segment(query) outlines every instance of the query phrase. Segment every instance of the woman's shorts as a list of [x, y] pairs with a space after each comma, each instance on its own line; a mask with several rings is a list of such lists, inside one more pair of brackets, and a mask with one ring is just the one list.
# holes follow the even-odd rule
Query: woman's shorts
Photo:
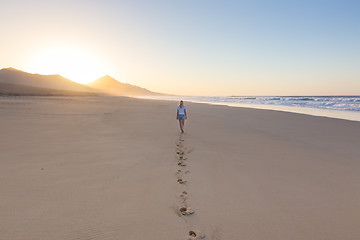
[[185, 115], [183, 114], [178, 114], [178, 119], [180, 119], [184, 120], [185, 119]]

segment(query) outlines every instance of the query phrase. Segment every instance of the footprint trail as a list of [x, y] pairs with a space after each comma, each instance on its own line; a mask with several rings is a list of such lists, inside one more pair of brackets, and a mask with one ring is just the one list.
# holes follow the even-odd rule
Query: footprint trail
[[[189, 195], [187, 189], [190, 183], [186, 179], [185, 175], [190, 173], [187, 167], [190, 161], [186, 155], [185, 141], [182, 134], [181, 134], [176, 144], [176, 150], [177, 164], [178, 168], [179, 168], [175, 174], [178, 183], [184, 186], [182, 191], [179, 195], [179, 206], [177, 211], [177, 215], [182, 218], [183, 218], [189, 229], [188, 236], [187, 240], [205, 239], [205, 234], [203, 231], [196, 229], [190, 223], [187, 218], [196, 213], [194, 210], [190, 208], [188, 201], [189, 199]], [[187, 164], [183, 161], [189, 160]], [[187, 151], [188, 154], [192, 151]]]

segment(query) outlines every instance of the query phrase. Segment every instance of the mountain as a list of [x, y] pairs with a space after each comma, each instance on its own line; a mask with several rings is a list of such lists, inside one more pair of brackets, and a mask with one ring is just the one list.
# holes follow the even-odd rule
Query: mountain
[[102, 92], [110, 95], [121, 96], [147, 96], [164, 95], [166, 94], [156, 93], [140, 87], [125, 83], [121, 83], [115, 79], [107, 75], [105, 76], [100, 78], [92, 82], [87, 84], [87, 86], [89, 86]]
[[20, 95], [41, 96], [95, 96], [99, 94], [89, 92], [73, 91], [56, 89], [44, 88], [34, 87], [30, 86], [22, 85], [7, 83], [0, 82], [0, 95]]
[[41, 95], [47, 91], [50, 91], [54, 93], [58, 91], [52, 91], [55, 90], [68, 91], [73, 93], [77, 92], [86, 93], [93, 93], [97, 91], [87, 86], [80, 84], [74, 82], [59, 75], [47, 75], [33, 74], [25, 72], [12, 68], [5, 68], [0, 70], [0, 81], [2, 88], [0, 88], [0, 92], [4, 93], [5, 90], [10, 88], [13, 93], [16, 93], [17, 89], [25, 95], [27, 91], [31, 94], [36, 94], [38, 90]]
[[0, 94], [10, 94], [33, 95], [102, 95], [127, 96], [140, 96], [163, 95], [159, 93], [155, 93], [143, 88], [125, 83], [121, 83], [109, 76], [105, 76], [85, 85], [74, 82], [59, 75], [47, 75], [33, 74], [12, 68], [4, 68], [0, 70]]

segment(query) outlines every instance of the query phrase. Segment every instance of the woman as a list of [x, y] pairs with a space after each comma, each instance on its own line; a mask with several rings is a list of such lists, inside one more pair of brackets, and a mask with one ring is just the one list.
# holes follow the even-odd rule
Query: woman
[[179, 121], [181, 132], [182, 133], [184, 133], [184, 123], [186, 118], [187, 120], [186, 106], [184, 106], [184, 104], [182, 100], [181, 99], [179, 106], [177, 106], [177, 118]]

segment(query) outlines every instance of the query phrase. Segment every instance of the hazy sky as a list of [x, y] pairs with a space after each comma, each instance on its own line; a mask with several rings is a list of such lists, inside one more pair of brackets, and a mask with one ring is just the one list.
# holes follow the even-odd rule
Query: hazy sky
[[46, 74], [58, 73], [73, 80], [82, 81], [90, 81], [107, 74], [120, 81], [144, 87], [153, 91], [187, 95], [303, 95], [326, 94], [360, 94], [360, 1], [304, 0], [275, 1], [271, 0], [239, 0], [235, 1], [219, 0], [178, 0], [78, 1], [0, 0], [0, 68], [11, 66], [28, 72]]

